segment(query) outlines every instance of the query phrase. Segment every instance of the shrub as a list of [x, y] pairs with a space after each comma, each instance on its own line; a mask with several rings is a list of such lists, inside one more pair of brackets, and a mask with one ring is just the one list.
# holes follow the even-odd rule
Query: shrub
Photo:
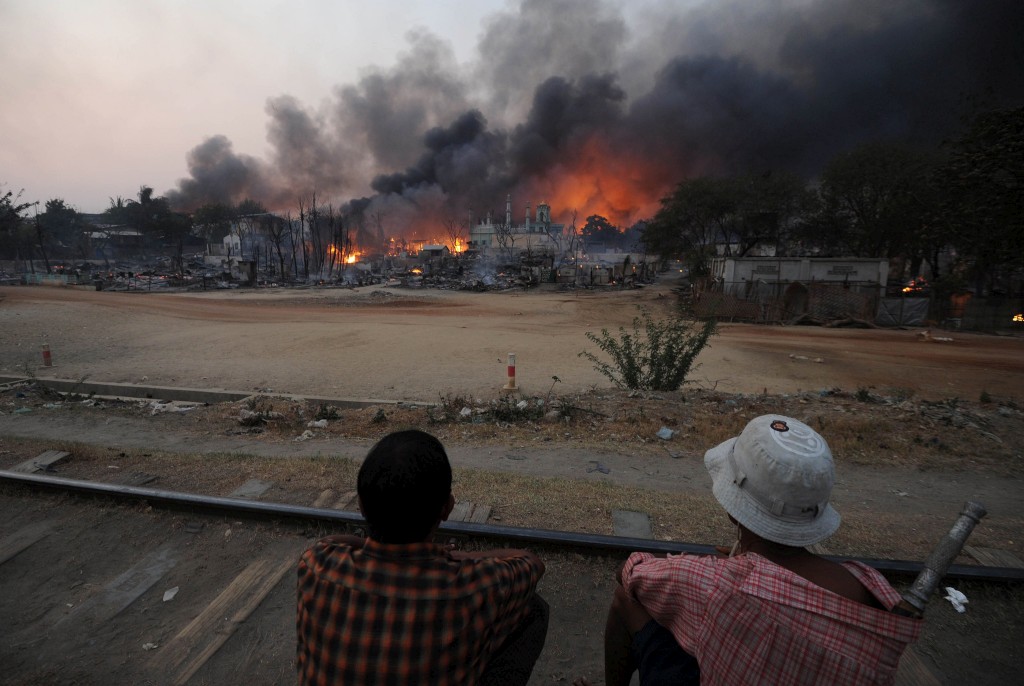
[[647, 310], [641, 307], [639, 316], [634, 318], [631, 332], [620, 326], [617, 338], [606, 329], [602, 329], [600, 336], [588, 331], [585, 335], [612, 359], [607, 363], [587, 350], [578, 354], [593, 362], [595, 368], [619, 387], [632, 390], [676, 391], [685, 383], [690, 372], [696, 369], [693, 361], [708, 344], [710, 337], [716, 333], [716, 321], [708, 320], [698, 327], [696, 322], [677, 315], [656, 321]]

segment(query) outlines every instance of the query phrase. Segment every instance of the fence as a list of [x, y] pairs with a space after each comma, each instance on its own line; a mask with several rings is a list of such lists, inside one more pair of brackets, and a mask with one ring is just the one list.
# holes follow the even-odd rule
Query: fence
[[712, 317], [732, 321], [749, 321], [759, 323], [786, 323], [804, 319], [827, 321], [850, 319], [870, 321], [874, 320], [882, 290], [877, 284], [806, 282], [770, 282], [758, 280], [738, 282], [712, 282], [695, 288], [693, 296], [694, 311], [698, 317]]
[[887, 297], [884, 289], [875, 283], [783, 282], [758, 281], [735, 282], [712, 281], [695, 285], [692, 294], [693, 313], [698, 317], [714, 317], [724, 321], [744, 321], [767, 324], [796, 323], [806, 321], [826, 323], [843, 320], [858, 321], [885, 326], [923, 326], [1005, 333], [1024, 333], [1024, 298], [993, 297], [978, 298], [968, 294], [958, 294], [943, 298], [918, 293]]

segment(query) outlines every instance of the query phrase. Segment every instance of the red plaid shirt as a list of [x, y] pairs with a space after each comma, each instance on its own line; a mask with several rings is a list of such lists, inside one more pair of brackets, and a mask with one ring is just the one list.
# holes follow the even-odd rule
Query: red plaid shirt
[[529, 558], [453, 560], [443, 547], [431, 543], [383, 544], [368, 539], [362, 549], [353, 549], [346, 545], [321, 540], [303, 554], [298, 565], [297, 614], [297, 655], [299, 684], [321, 686], [341, 684], [364, 686], [376, 684], [475, 684], [491, 656], [522, 619], [542, 572]]
[[[919, 637], [922, 621], [905, 618], [841, 597], [751, 552], [730, 558], [685, 555], [657, 558], [645, 553], [634, 553], [623, 568], [623, 588], [674, 636], [683, 649], [698, 658], [702, 686], [761, 684], [893, 684], [902, 650]], [[887, 608], [892, 608], [901, 598], [878, 572], [860, 563], [847, 562], [843, 565]]]

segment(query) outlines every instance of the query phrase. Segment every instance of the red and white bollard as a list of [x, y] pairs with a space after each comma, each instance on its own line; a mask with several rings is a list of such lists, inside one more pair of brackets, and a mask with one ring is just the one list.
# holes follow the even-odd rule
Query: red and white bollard
[[506, 393], [511, 393], [518, 390], [516, 383], [515, 374], [516, 374], [515, 369], [516, 364], [515, 357], [515, 353], [508, 353], [508, 365], [507, 369], [508, 379], [507, 383], [501, 390]]
[[42, 347], [42, 351], [43, 367], [52, 367], [52, 362], [51, 353], [48, 344], [43, 343]]

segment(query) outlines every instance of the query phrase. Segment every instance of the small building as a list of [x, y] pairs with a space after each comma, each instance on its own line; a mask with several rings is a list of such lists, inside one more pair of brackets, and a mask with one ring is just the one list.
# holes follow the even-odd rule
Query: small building
[[889, 261], [883, 258], [811, 258], [789, 257], [718, 257], [711, 261], [711, 276], [723, 285], [723, 292], [739, 294], [749, 291], [751, 283], [784, 284], [797, 282], [804, 283], [814, 282], [879, 287], [884, 288], [888, 280]]
[[419, 257], [423, 259], [438, 258], [442, 258], [450, 256], [451, 252], [447, 246], [436, 244], [424, 244], [419, 252]]

